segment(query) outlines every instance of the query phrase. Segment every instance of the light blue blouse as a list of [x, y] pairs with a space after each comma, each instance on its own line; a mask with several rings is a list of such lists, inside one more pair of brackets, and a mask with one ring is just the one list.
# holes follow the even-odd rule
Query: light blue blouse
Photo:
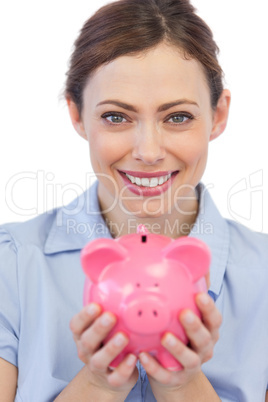
[[[76, 348], [69, 326], [70, 318], [81, 309], [84, 277], [80, 264], [80, 250], [89, 241], [98, 237], [111, 237], [107, 227], [100, 214], [97, 196], [97, 181], [91, 188], [68, 206], [51, 211], [24, 223], [2, 225], [0, 232], [0, 356], [18, 367], [19, 372], [16, 402], [37, 402], [52, 401], [84, 365], [78, 358]], [[203, 366], [203, 371], [209, 379], [222, 401], [264, 402], [268, 381], [268, 235], [255, 233], [234, 222], [223, 219], [216, 208], [208, 192], [200, 185], [200, 208], [198, 217], [190, 235], [201, 239], [207, 243], [212, 252], [211, 277], [211, 286], [209, 292], [223, 316], [223, 322], [213, 358]], [[155, 400], [143, 368], [139, 365], [139, 379], [126, 400], [135, 402], [142, 401], [151, 402]]]

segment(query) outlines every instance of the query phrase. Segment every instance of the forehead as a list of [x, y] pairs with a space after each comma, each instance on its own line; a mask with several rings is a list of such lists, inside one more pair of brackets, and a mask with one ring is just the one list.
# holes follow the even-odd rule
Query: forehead
[[122, 56], [105, 65], [98, 68], [89, 79], [85, 89], [85, 102], [88, 97], [95, 100], [95, 104], [104, 99], [132, 99], [132, 103], [141, 102], [142, 99], [148, 101], [148, 99], [164, 102], [180, 98], [189, 98], [199, 102], [210, 101], [209, 90], [202, 65], [194, 59], [186, 59], [178, 49], [170, 45], [162, 44], [142, 54]]

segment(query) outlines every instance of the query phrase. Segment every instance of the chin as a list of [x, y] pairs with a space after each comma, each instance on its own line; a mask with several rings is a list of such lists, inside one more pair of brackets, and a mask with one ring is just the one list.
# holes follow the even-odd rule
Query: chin
[[122, 207], [126, 210], [125, 211], [129, 216], [130, 217], [142, 219], [151, 218], [160, 218], [165, 216], [169, 214], [168, 208], [163, 204], [165, 203], [154, 202], [151, 200], [147, 200], [140, 204], [136, 204], [135, 206], [131, 205], [131, 207], [125, 205]]

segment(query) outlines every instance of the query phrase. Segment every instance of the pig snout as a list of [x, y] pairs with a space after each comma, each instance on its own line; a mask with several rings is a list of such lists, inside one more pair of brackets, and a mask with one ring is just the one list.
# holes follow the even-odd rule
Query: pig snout
[[132, 296], [130, 300], [126, 300], [125, 306], [123, 314], [123, 320], [125, 324], [128, 329], [135, 333], [144, 334], [150, 334], [157, 333], [163, 331], [168, 327], [170, 320], [170, 314], [167, 302], [163, 297], [152, 294], [144, 294], [146, 295], [134, 297], [136, 296]]

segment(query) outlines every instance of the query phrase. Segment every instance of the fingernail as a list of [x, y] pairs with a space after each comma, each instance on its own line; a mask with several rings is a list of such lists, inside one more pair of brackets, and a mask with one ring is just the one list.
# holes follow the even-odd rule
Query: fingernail
[[176, 345], [177, 341], [174, 335], [173, 335], [169, 333], [169, 334], [166, 335], [165, 339], [165, 343], [170, 346], [172, 347]]
[[210, 300], [210, 296], [208, 294], [204, 293], [203, 293], [199, 295], [199, 299], [200, 301], [203, 305], [207, 305], [208, 304]]
[[149, 360], [146, 354], [145, 353], [141, 353], [139, 356], [140, 359], [142, 363], [146, 364], [150, 361]]
[[93, 316], [94, 315], [98, 312], [98, 306], [95, 304], [90, 304], [86, 306], [86, 311], [89, 315]]
[[136, 356], [134, 355], [130, 355], [127, 357], [126, 364], [129, 366], [133, 366], [136, 362]]
[[124, 344], [125, 340], [124, 336], [121, 334], [117, 334], [113, 339], [113, 343], [117, 346], [122, 346]]
[[184, 320], [186, 323], [191, 324], [193, 323], [195, 319], [195, 315], [190, 311], [188, 311], [184, 316]]
[[112, 324], [113, 322], [113, 318], [107, 313], [105, 313], [101, 318], [101, 324], [106, 327]]

